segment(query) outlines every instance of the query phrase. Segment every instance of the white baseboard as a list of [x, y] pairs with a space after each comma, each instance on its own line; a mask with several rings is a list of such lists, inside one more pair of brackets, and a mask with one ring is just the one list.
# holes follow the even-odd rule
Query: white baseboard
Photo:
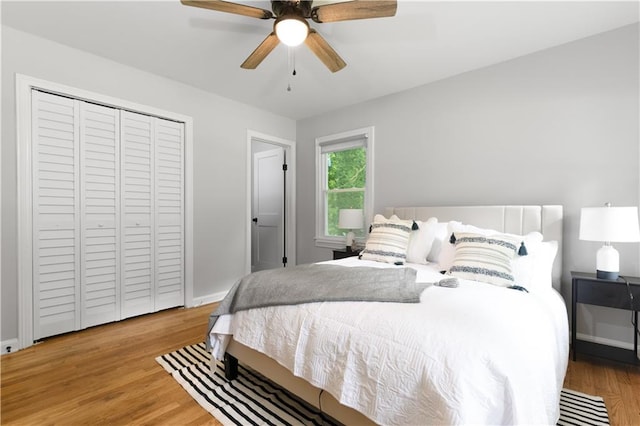
[[576, 337], [580, 340], [606, 345], [619, 348], [633, 350], [633, 343], [610, 339], [600, 337], [596, 336], [588, 335], [581, 333], [577, 333]]
[[198, 297], [193, 297], [193, 307], [195, 307], [207, 304], [218, 302], [222, 300], [226, 295], [229, 291], [224, 291], [215, 293], [204, 296]]
[[18, 339], [14, 338], [15, 339], [10, 339], [1, 342], [1, 353], [2, 355], [18, 351], [20, 349]]

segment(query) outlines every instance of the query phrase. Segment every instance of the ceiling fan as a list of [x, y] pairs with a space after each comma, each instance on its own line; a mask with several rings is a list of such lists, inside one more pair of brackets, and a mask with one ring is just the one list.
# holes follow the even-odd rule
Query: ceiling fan
[[345, 62], [318, 32], [309, 26], [307, 18], [317, 23], [323, 23], [394, 16], [397, 9], [397, 0], [354, 0], [328, 4], [312, 7], [312, 0], [271, 0], [272, 11], [251, 6], [222, 0], [181, 0], [182, 4], [261, 19], [275, 19], [273, 30], [240, 66], [245, 69], [255, 69], [281, 41], [288, 46], [296, 46], [304, 42], [307, 46], [325, 65], [332, 72], [337, 72], [346, 66]]

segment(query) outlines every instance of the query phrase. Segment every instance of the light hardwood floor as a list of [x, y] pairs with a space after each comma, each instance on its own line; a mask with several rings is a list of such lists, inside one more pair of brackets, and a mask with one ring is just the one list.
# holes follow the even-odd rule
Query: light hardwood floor
[[206, 333], [207, 319], [214, 305], [188, 309], [174, 309], [55, 337], [21, 351], [1, 356], [1, 421], [3, 425], [47, 425], [107, 424], [112, 425], [136, 424], [177, 425], [201, 424], [220, 425], [217, 421], [197, 404], [155, 361], [155, 357], [203, 340]]
[[[175, 309], [52, 338], [33, 347], [0, 357], [1, 375], [1, 399], [0, 418], [3, 425], [149, 424], [158, 425], [220, 424], [200, 407], [155, 361], [154, 357], [203, 340], [206, 329], [207, 320], [214, 304], [190, 309]], [[640, 368], [580, 357], [577, 362], [570, 361], [565, 383], [566, 387], [586, 393], [604, 396], [612, 425], [640, 425]]]
[[564, 387], [589, 394], [603, 397], [607, 408], [612, 426], [631, 425], [635, 426], [640, 425], [640, 367], [584, 356], [579, 353], [575, 362], [570, 360], [565, 378]]

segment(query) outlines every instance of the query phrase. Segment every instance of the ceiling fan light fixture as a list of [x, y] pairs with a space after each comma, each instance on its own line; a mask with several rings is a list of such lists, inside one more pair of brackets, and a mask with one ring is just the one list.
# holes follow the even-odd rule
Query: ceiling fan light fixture
[[286, 45], [292, 47], [298, 46], [305, 41], [309, 32], [309, 26], [305, 19], [294, 15], [286, 15], [277, 19], [274, 25], [276, 34], [279, 40]]
[[313, 0], [271, 0], [271, 10], [239, 3], [233, 0], [180, 0], [182, 4], [186, 5], [239, 15], [268, 20], [276, 17], [272, 32], [267, 36], [240, 66], [244, 69], [255, 69], [273, 50], [281, 42], [290, 47], [298, 46], [304, 42], [308, 48], [330, 71], [335, 73], [345, 67], [346, 63], [321, 35], [315, 30], [309, 27], [307, 20], [311, 19], [315, 23], [333, 22], [396, 16], [397, 0], [332, 0], [325, 4], [326, 0], [322, 0], [323, 5], [313, 6]]

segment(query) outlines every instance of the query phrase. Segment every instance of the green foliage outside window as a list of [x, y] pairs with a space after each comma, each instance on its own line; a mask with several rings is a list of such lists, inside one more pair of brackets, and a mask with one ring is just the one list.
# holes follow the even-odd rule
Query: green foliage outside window
[[[366, 151], [364, 147], [327, 153], [327, 180], [328, 184], [327, 203], [327, 235], [334, 236], [340, 236], [344, 235], [349, 231], [338, 228], [338, 222], [339, 210], [348, 208], [363, 209], [366, 179]], [[364, 230], [355, 230], [356, 237], [364, 235]]]

